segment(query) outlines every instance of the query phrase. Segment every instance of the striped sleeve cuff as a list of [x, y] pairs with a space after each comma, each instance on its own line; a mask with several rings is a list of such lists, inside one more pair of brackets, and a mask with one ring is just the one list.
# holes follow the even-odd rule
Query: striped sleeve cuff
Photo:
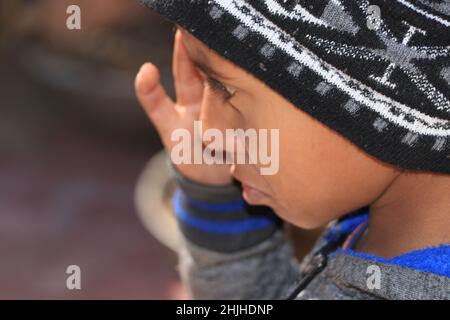
[[201, 185], [186, 178], [173, 168], [178, 185], [173, 201], [174, 211], [179, 223], [180, 229], [187, 240], [200, 247], [214, 251], [228, 253], [235, 252], [249, 248], [262, 242], [269, 238], [282, 227], [282, 221], [273, 212], [270, 208], [261, 206], [250, 206], [245, 203], [241, 194], [241, 189], [238, 185], [216, 186]]

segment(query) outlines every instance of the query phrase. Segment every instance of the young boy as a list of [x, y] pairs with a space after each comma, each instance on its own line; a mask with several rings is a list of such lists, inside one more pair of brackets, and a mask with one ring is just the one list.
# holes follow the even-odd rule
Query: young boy
[[[279, 148], [279, 169], [275, 175], [261, 175], [262, 163], [233, 164], [174, 164], [179, 188], [175, 195], [174, 206], [185, 241], [180, 257], [180, 270], [192, 297], [202, 299], [280, 299], [286, 297], [300, 299], [450, 299], [450, 48], [450, 8], [445, 1], [393, 1], [301, 0], [295, 1], [257, 0], [140, 0], [146, 5], [177, 24], [173, 64], [177, 101], [173, 102], [161, 87], [157, 67], [148, 63], [143, 66], [136, 78], [137, 96], [159, 133], [169, 154], [175, 145], [171, 134], [180, 127], [192, 133], [194, 120], [202, 121], [203, 129], [279, 129]], [[330, 223], [328, 230], [312, 251], [299, 266], [294, 261], [290, 244], [284, 237], [281, 222], [266, 210], [269, 206], [278, 217], [301, 228], [315, 228]], [[217, 148], [214, 152], [224, 154], [236, 151]], [[243, 188], [233, 183], [234, 178], [241, 183]]]

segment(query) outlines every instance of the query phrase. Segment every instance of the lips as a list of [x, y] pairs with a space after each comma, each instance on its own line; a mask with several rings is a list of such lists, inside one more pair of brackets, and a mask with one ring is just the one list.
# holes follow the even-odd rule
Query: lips
[[231, 168], [231, 172], [234, 178], [239, 181], [241, 182], [243, 191], [242, 194], [245, 201], [250, 204], [262, 204], [266, 203], [268, 198], [269, 198], [269, 195], [262, 191], [246, 183], [242, 176], [240, 175], [244, 172], [242, 172], [238, 169], [236, 165], [232, 165]]
[[251, 204], [261, 204], [267, 201], [263, 201], [268, 199], [268, 195], [263, 192], [248, 185], [244, 183], [242, 184], [243, 192], [243, 197], [246, 201], [247, 202]]

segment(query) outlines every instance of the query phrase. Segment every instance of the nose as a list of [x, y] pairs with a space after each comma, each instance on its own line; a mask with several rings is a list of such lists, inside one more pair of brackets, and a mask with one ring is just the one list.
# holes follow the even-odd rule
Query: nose
[[[227, 129], [236, 129], [242, 127], [242, 121], [240, 118], [240, 114], [231, 106], [226, 103], [221, 101], [220, 98], [210, 96], [206, 93], [201, 107], [199, 119], [202, 123], [203, 132], [210, 131], [220, 132], [224, 140], [223, 139], [222, 150], [214, 149], [215, 152], [234, 152], [234, 150], [227, 150], [227, 146], [231, 143], [226, 143], [225, 139], [227, 135], [226, 133]], [[209, 143], [204, 141], [205, 144]]]
[[238, 125], [236, 120], [236, 111], [230, 106], [225, 102], [221, 102], [218, 98], [214, 97], [208, 97], [208, 94], [205, 94], [206, 96], [203, 101], [200, 112], [200, 119], [202, 123], [205, 130], [210, 129], [218, 129], [224, 133], [226, 129], [233, 129]]

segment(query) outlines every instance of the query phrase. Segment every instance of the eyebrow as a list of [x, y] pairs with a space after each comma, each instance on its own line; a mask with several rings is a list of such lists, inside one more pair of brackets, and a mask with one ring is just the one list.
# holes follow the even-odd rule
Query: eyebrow
[[212, 69], [209, 65], [201, 61], [195, 60], [191, 58], [194, 65], [197, 68], [203, 72], [207, 75], [211, 77], [216, 78], [227, 80], [230, 80], [231, 78], [225, 76]]

